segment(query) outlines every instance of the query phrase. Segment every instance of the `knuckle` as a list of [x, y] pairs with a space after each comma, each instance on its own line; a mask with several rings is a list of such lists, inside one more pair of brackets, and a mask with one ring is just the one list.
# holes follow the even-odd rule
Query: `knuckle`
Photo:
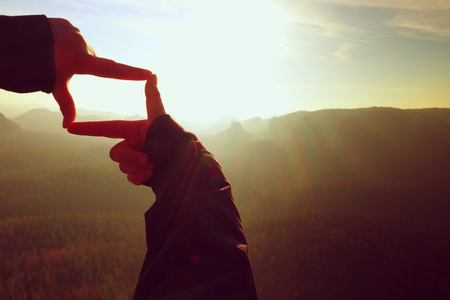
[[116, 162], [117, 162], [117, 150], [116, 146], [115, 146], [111, 148], [109, 152], [109, 155], [112, 160]]
[[119, 164], [119, 168], [121, 172], [127, 174], [131, 173], [130, 170], [129, 166], [124, 164]]

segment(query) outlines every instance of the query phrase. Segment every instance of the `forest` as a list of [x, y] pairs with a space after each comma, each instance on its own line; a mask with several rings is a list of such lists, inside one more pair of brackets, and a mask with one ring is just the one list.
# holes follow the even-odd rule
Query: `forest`
[[[266, 120], [233, 121], [228, 129], [213, 135], [198, 134], [203, 143], [217, 157], [233, 187], [233, 193], [244, 223], [249, 241], [250, 254], [259, 299], [450, 299], [450, 135], [450, 109], [405, 110], [377, 108], [299, 112]], [[108, 150], [116, 141], [28, 131], [0, 114], [0, 291], [0, 299], [131, 299], [145, 251], [144, 214], [154, 200], [151, 189], [132, 186], [109, 159]]]

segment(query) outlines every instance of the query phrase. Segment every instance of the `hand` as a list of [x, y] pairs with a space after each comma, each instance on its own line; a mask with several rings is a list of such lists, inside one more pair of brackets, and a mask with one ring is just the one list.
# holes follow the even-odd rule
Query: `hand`
[[55, 75], [55, 83], [53, 91], [53, 95], [58, 104], [63, 115], [63, 127], [66, 128], [75, 120], [76, 115], [76, 111], [73, 99], [69, 91], [68, 86], [69, 81], [74, 74], [89, 74], [102, 77], [129, 80], [146, 80], [153, 74], [148, 70], [141, 69], [118, 63], [114, 61], [97, 57], [93, 49], [86, 43], [79, 30], [68, 21], [64, 19], [56, 18], [48, 18], [52, 30], [54, 43], [55, 63], [56, 74]]
[[148, 129], [153, 121], [158, 117], [165, 114], [165, 110], [157, 86], [157, 79], [156, 75], [152, 75], [147, 82], [145, 88], [147, 115], [147, 120], [129, 121], [111, 121], [89, 122], [78, 122], [72, 124], [68, 127], [68, 131], [73, 134], [93, 136], [100, 136], [112, 138], [122, 138], [125, 140], [113, 146], [110, 152], [110, 156], [112, 160], [119, 163], [119, 167], [122, 172], [126, 174], [129, 181], [136, 185], [142, 184], [152, 176], [153, 172], [153, 166], [148, 157], [143, 151], [146, 136]]

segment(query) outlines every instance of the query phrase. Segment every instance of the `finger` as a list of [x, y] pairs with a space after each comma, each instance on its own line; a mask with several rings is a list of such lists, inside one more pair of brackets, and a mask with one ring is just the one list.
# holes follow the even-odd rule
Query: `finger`
[[158, 83], [158, 79], [156, 74], [152, 74], [147, 80], [151, 82], [153, 85], [157, 87]]
[[130, 175], [137, 173], [145, 172], [149, 170], [154, 168], [155, 167], [151, 164], [145, 165], [147, 166], [143, 166], [132, 164], [126, 164], [120, 163], [119, 166], [120, 171], [125, 174]]
[[66, 81], [57, 80], [52, 93], [60, 108], [61, 112], [63, 116], [63, 127], [66, 128], [75, 120], [76, 116], [76, 111], [73, 99], [68, 89], [68, 82]]
[[147, 113], [147, 117], [150, 123], [159, 116], [165, 114], [165, 111], [159, 91], [156, 85], [157, 83], [157, 77], [154, 73], [147, 81], [145, 88], [146, 101]]
[[94, 136], [98, 136], [112, 138], [119, 138], [130, 139], [134, 140], [137, 132], [142, 128], [142, 124], [147, 122], [146, 120], [130, 121], [126, 121], [118, 120], [116, 121], [107, 121], [85, 122], [77, 122], [70, 125], [67, 129], [69, 133], [80, 135]]
[[118, 63], [112, 60], [107, 59], [94, 56], [90, 55], [86, 55], [83, 59], [80, 65], [75, 72], [78, 74], [88, 74], [108, 78], [128, 80], [146, 80], [152, 75], [151, 71], [145, 69], [133, 67], [128, 65]]
[[144, 172], [137, 173], [128, 175], [127, 177], [128, 181], [136, 185], [140, 185], [142, 184], [152, 177], [153, 173], [153, 170], [151, 169]]
[[129, 141], [125, 140], [120, 142], [111, 148], [110, 153], [110, 157], [112, 160], [121, 164], [125, 164], [137, 166], [148, 166], [150, 163], [149, 158], [146, 154], [141, 151], [137, 151]]

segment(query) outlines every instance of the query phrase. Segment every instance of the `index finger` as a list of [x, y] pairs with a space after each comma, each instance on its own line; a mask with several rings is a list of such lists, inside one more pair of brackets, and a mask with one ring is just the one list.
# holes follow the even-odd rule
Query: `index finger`
[[105, 121], [83, 122], [76, 122], [71, 124], [67, 129], [69, 133], [80, 135], [91, 136], [96, 136], [112, 138], [123, 138], [125, 139], [132, 138], [135, 136], [142, 124], [142, 122], [146, 122], [145, 120], [131, 121], [126, 121], [118, 120], [116, 121]]
[[98, 57], [90, 55], [86, 55], [78, 67], [76, 73], [79, 74], [88, 74], [101, 77], [107, 78], [127, 80], [146, 80], [152, 75], [151, 71], [145, 69], [134, 67], [116, 62], [112, 60]]

